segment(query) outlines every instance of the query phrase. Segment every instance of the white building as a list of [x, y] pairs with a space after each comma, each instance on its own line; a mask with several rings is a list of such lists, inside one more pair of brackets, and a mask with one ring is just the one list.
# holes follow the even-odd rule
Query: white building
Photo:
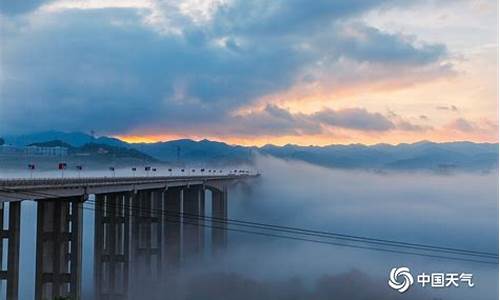
[[0, 154], [5, 155], [22, 155], [22, 154], [30, 156], [30, 155], [37, 156], [68, 156], [68, 148], [66, 147], [55, 146], [55, 147], [30, 146], [20, 146], [4, 145], [0, 145]]

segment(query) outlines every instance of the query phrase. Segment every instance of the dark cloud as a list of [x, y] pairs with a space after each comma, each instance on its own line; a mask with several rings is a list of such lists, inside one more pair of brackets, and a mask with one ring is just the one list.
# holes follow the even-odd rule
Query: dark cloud
[[[420, 131], [424, 131], [432, 129], [432, 127], [427, 125], [423, 125], [415, 124], [411, 122], [402, 116], [391, 110], [388, 110], [387, 115], [388, 117], [394, 125], [394, 127], [398, 129], [398, 130], [407, 131], [412, 131], [416, 132]], [[424, 115], [419, 115], [419, 119], [424, 121], [428, 120], [428, 117]]]
[[416, 132], [420, 131], [424, 131], [432, 129], [432, 127], [430, 126], [424, 126], [416, 124], [414, 124], [406, 120], [398, 120], [400, 121], [396, 122], [396, 126], [399, 130], [408, 131], [416, 131]]
[[268, 105], [261, 111], [253, 112], [245, 115], [237, 116], [229, 120], [227, 126], [233, 126], [233, 133], [247, 135], [292, 135], [317, 134], [323, 132], [319, 122], [317, 122], [308, 115], [302, 114], [291, 114], [288, 110], [272, 105]]
[[329, 109], [325, 109], [312, 115], [312, 118], [324, 124], [336, 127], [340, 127], [352, 129], [363, 130], [385, 131], [395, 128], [394, 124], [380, 113], [369, 113], [366, 109], [358, 108], [350, 108], [352, 109], [333, 110]]
[[362, 24], [349, 24], [348, 28], [343, 28], [347, 33], [338, 37], [335, 49], [342, 56], [351, 58], [361, 62], [395, 63], [408, 64], [426, 64], [435, 61], [441, 57], [446, 55], [446, 49], [443, 45], [435, 44], [425, 44], [417, 47], [407, 42], [407, 38], [398, 34], [390, 34], [382, 32], [375, 28], [366, 26]]
[[[388, 34], [362, 24], [348, 25], [345, 20], [380, 5], [388, 5], [389, 1], [371, 0], [367, 1], [289, 1], [275, 2], [271, 5], [266, 1], [238, 1], [219, 10], [210, 23], [199, 25], [185, 17], [174, 16], [170, 27], [180, 29], [180, 34], [169, 34], [144, 20], [146, 12], [130, 9], [68, 10], [48, 15], [38, 14], [28, 24], [16, 19], [2, 30], [1, 66], [4, 74], [1, 79], [0, 126], [3, 132], [27, 132], [51, 129], [68, 130], [83, 130], [96, 129], [103, 133], [114, 134], [151, 129], [179, 131], [196, 126], [207, 129], [226, 127], [233, 111], [266, 95], [285, 90], [306, 78], [310, 81], [327, 79], [332, 74], [339, 80], [345, 82], [356, 80], [361, 75], [357, 70], [334, 71], [338, 62], [346, 57], [358, 63], [373, 63], [386, 65], [385, 70], [391, 70], [394, 65], [402, 66], [394, 72], [372, 73], [373, 79], [398, 77], [398, 73], [413, 68], [418, 71], [419, 66], [437, 66], [446, 52], [442, 45], [415, 46], [398, 35]], [[316, 115], [325, 124], [363, 130], [388, 130], [392, 125], [381, 116], [357, 111], [331, 112]], [[260, 122], [276, 116], [276, 122], [260, 126], [260, 133], [279, 131], [284, 132], [311, 133], [318, 132], [319, 126], [300, 115], [286, 116], [270, 106], [265, 115], [255, 116]], [[361, 33], [363, 37], [340, 33], [350, 29]], [[324, 76], [308, 75], [312, 65], [316, 71]], [[165, 7], [163, 13], [169, 14]]]
[[226, 119], [224, 128], [230, 128], [220, 132], [222, 134], [230, 132], [234, 134], [249, 135], [295, 135], [318, 134], [325, 133], [325, 128], [338, 128], [363, 131], [387, 131], [396, 129], [406, 131], [422, 131], [430, 129], [430, 127], [417, 125], [403, 119], [394, 113], [395, 119], [394, 121], [379, 113], [370, 112], [362, 108], [351, 108], [335, 110], [326, 108], [317, 112], [311, 114], [297, 113], [291, 113], [289, 110], [272, 105], [267, 105], [264, 109]]
[[297, 35], [314, 34], [322, 27], [330, 25], [337, 21], [346, 19], [354, 15], [378, 6], [391, 3], [394, 4], [394, 1], [381, 0], [354, 0], [350, 1], [334, 0], [320, 0], [311, 2], [306, 0], [281, 0], [270, 3], [264, 0], [258, 0], [254, 1], [236, 1], [231, 5], [224, 7], [217, 12], [216, 17], [218, 20], [215, 26], [218, 33], [242, 35], [260, 38], [261, 36], [277, 38], [288, 37]]
[[[6, 128], [32, 130], [37, 127], [77, 130], [91, 126], [112, 132], [127, 130], [143, 125], [147, 126], [155, 123], [181, 126], [183, 122], [211, 122], [234, 108], [260, 95], [290, 85], [293, 71], [300, 64], [297, 57], [284, 47], [232, 55], [221, 49], [217, 49], [207, 43], [203, 37], [177, 38], [164, 38], [144, 27], [119, 27], [111, 25], [107, 17], [108, 11], [87, 13], [77, 12], [60, 16], [59, 26], [46, 32], [35, 31], [22, 37], [12, 37], [11, 47], [6, 47], [4, 54], [7, 67], [15, 79], [7, 79], [2, 90], [2, 119]], [[135, 13], [120, 11], [113, 15], [137, 20]], [[268, 78], [275, 78], [271, 83]], [[94, 22], [88, 23], [90, 17]]]
[[44, 3], [52, 2], [45, 0], [0, 0], [0, 13], [10, 15], [14, 15], [26, 13], [34, 10]]
[[448, 126], [450, 128], [458, 131], [467, 132], [471, 132], [476, 130], [477, 128], [474, 124], [463, 118], [458, 118], [449, 123]]

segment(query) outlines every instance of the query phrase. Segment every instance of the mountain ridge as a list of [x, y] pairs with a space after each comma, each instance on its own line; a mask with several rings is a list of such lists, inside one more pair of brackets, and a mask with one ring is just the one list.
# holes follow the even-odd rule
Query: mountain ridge
[[[408, 145], [431, 144], [455, 144], [460, 143], [464, 144], [485, 145], [498, 145], [498, 143], [486, 142], [476, 142], [464, 140], [442, 142], [438, 142], [427, 140], [422, 140], [412, 143], [404, 142], [396, 144], [383, 143], [369, 144], [356, 143], [344, 144], [311, 145], [302, 145], [289, 143], [284, 145], [266, 144], [262, 146], [245, 146], [236, 144], [232, 144], [222, 141], [205, 139], [197, 140], [186, 138], [171, 140], [152, 142], [139, 142], [135, 143], [127, 142], [118, 138], [107, 136], [93, 137], [92, 135], [78, 131], [70, 132], [57, 131], [53, 130], [19, 135], [4, 135], [5, 143], [19, 146], [23, 146], [31, 143], [44, 142], [51, 140], [60, 140], [74, 146], [80, 146], [91, 141], [104, 144], [137, 145], [144, 145], [161, 144], [173, 142], [187, 141], [199, 143], [202, 142], [208, 142], [248, 148], [264, 148], [269, 146], [274, 147], [312, 147], [317, 148], [351, 146], [373, 147], [386, 146], [392, 147]], [[78, 138], [82, 139], [75, 142]], [[53, 137], [61, 137], [59, 138], [51, 138]]]
[[334, 144], [322, 146], [288, 144], [281, 146], [269, 144], [260, 147], [235, 145], [220, 141], [183, 139], [150, 143], [129, 143], [113, 137], [102, 136], [97, 138], [81, 132], [74, 132], [70, 133], [52, 131], [20, 136], [4, 136], [6, 143], [15, 145], [47, 142], [42, 140], [51, 137], [76, 147], [91, 143], [133, 149], [165, 162], [183, 162], [219, 164], [252, 164], [256, 153], [273, 156], [278, 158], [299, 160], [318, 165], [335, 168], [376, 169], [394, 169], [399, 170], [428, 169], [439, 170], [443, 169], [484, 170], [490, 170], [498, 167], [498, 143], [478, 143], [467, 141], [446, 142], [440, 143], [425, 140], [413, 143], [402, 143], [395, 145], [380, 143], [372, 145], [356, 144]]

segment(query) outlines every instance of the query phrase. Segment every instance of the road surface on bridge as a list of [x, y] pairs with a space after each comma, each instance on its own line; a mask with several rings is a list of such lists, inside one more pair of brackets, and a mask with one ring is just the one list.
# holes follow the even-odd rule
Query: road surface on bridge
[[163, 176], [123, 177], [108, 177], [56, 178], [18, 179], [0, 179], [0, 202], [52, 198], [118, 192], [123, 192], [150, 189], [167, 189], [171, 187], [198, 185], [205, 185], [211, 187], [217, 188], [222, 184], [256, 177], [260, 174], [229, 174], [225, 175]]

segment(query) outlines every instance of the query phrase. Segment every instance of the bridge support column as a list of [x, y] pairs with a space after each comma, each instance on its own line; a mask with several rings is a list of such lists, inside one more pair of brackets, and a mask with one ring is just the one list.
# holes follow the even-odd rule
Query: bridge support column
[[83, 197], [72, 197], [68, 198], [60, 198], [49, 200], [39, 200], [37, 206], [37, 231], [35, 300], [50, 299], [58, 297], [69, 297], [76, 300], [80, 300], [81, 286], [82, 216], [82, 209]]
[[151, 241], [152, 239], [151, 248], [152, 270], [154, 274], [154, 278], [160, 278], [162, 271], [163, 241], [163, 222], [164, 210], [163, 206], [164, 200], [164, 190], [163, 189], [159, 190], [155, 190], [152, 192], [151, 215]]
[[162, 193], [158, 191], [145, 190], [147, 191], [140, 191], [133, 197], [132, 214], [133, 218], [132, 235], [133, 250], [134, 270], [134, 275], [140, 279], [149, 281], [153, 278], [158, 278], [161, 270], [161, 248], [162, 226], [161, 220], [162, 210]]
[[[6, 229], [4, 222], [5, 212], [5, 207], [6, 203], [2, 202], [0, 204], [0, 281], [6, 281], [6, 289], [5, 293], [0, 287], [0, 298], [5, 294], [6, 299], [18, 300], [19, 266], [19, 256], [20, 234], [21, 204], [20, 200], [14, 202], [8, 202], [9, 209], [8, 226]], [[7, 240], [8, 247], [7, 252], [7, 260], [6, 269], [3, 269], [3, 254], [4, 240]]]
[[173, 275], [179, 270], [181, 258], [181, 210], [182, 188], [176, 187], [169, 187], [164, 193], [163, 203], [164, 211], [164, 247], [164, 261], [163, 265], [165, 268], [167, 275]]
[[204, 239], [204, 232], [205, 230], [203, 217], [204, 215], [204, 205], [205, 199], [204, 188], [201, 186], [193, 186], [183, 190], [183, 219], [182, 223], [183, 233], [182, 231], [183, 239], [183, 258], [187, 262], [191, 261], [191, 258], [196, 257], [201, 257], [203, 253]]
[[227, 247], [227, 226], [224, 222], [227, 218], [228, 213], [227, 200], [227, 190], [225, 189], [222, 191], [213, 189], [212, 194], [212, 253], [216, 255], [220, 253], [224, 249]]
[[127, 299], [128, 295], [129, 267], [129, 253], [130, 209], [130, 195], [127, 193], [115, 193], [117, 194], [96, 195], [95, 214], [94, 270], [95, 286], [95, 300], [104, 300]]

